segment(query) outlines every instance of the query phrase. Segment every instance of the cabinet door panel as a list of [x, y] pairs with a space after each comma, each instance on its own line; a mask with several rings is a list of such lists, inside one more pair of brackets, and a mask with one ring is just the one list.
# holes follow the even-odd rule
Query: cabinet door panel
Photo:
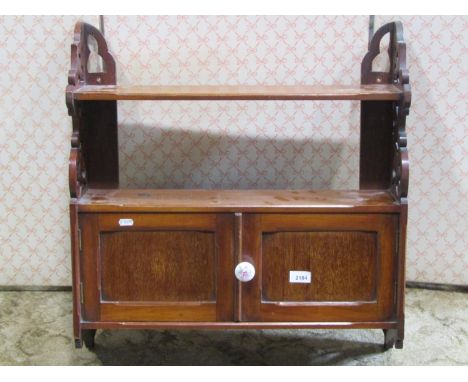
[[216, 282], [215, 236], [214, 232], [172, 231], [140, 232], [118, 232], [102, 233], [100, 237], [101, 243], [101, 273], [102, 297], [103, 301], [216, 301]]
[[[276, 232], [262, 234], [262, 301], [371, 301], [375, 300], [376, 292], [377, 234], [365, 232]], [[310, 272], [310, 280], [299, 272]]]
[[371, 321], [391, 319], [394, 312], [394, 295], [396, 241], [397, 215], [331, 214], [246, 214], [243, 218], [244, 239], [241, 260], [252, 261], [256, 269], [255, 278], [250, 282], [238, 283], [241, 311], [240, 319], [244, 321], [298, 321], [302, 322], [331, 321]]
[[84, 316], [89, 311], [88, 320], [115, 321], [214, 321], [232, 320], [233, 283], [231, 274], [227, 275], [226, 269], [232, 269], [233, 264], [232, 237], [232, 216], [223, 214], [103, 214], [101, 215], [82, 215], [83, 241], [90, 244], [85, 245], [83, 256], [86, 277], [84, 281], [85, 299]]

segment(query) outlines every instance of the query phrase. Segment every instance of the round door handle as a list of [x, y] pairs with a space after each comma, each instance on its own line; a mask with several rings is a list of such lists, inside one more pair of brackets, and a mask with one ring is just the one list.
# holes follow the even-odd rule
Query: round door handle
[[247, 282], [253, 279], [255, 275], [255, 268], [251, 263], [247, 262], [240, 262], [236, 267], [234, 272], [237, 279], [242, 282]]

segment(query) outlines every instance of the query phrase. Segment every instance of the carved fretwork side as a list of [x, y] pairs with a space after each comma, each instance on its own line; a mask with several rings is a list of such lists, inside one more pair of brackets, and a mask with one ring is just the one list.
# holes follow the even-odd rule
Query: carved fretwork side
[[[406, 45], [403, 39], [403, 29], [401, 22], [392, 22], [381, 27], [374, 35], [369, 45], [369, 50], [362, 61], [361, 72], [361, 84], [392, 84], [401, 88], [402, 92], [401, 98], [397, 101], [378, 103], [361, 102], [361, 140], [360, 189], [373, 188], [390, 189], [396, 201], [400, 203], [398, 249], [396, 258], [397, 270], [395, 277], [395, 294], [394, 299], [396, 308], [395, 317], [398, 322], [398, 328], [385, 331], [385, 348], [393, 347], [402, 348], [404, 336], [404, 320], [406, 237], [408, 213], [408, 199], [409, 167], [406, 130], [406, 118], [409, 113], [411, 101], [411, 88], [409, 84], [409, 75], [406, 65]], [[388, 72], [373, 72], [372, 67], [373, 60], [380, 52], [381, 39], [388, 33], [390, 37], [388, 51], [390, 63], [390, 68]]]
[[[408, 194], [409, 168], [406, 133], [405, 129], [406, 121], [411, 102], [411, 89], [409, 83], [409, 75], [406, 65], [406, 45], [403, 39], [403, 30], [401, 22], [392, 22], [381, 27], [374, 35], [369, 45], [369, 50], [362, 61], [361, 72], [361, 84], [393, 84], [402, 88], [403, 93], [400, 101], [383, 104], [378, 108], [370, 107], [367, 101], [362, 102], [361, 121], [361, 159], [360, 184], [361, 188], [370, 188], [374, 187], [390, 189], [394, 195], [395, 199], [401, 202], [405, 202]], [[372, 67], [373, 61], [380, 52], [381, 39], [388, 33], [390, 37], [388, 51], [390, 62], [390, 70], [386, 72], [373, 72]], [[379, 143], [388, 143], [390, 140], [393, 147], [380, 148], [381, 152], [377, 152], [373, 146]]]
[[[91, 25], [82, 22], [78, 22], [75, 27], [74, 34], [74, 38], [71, 48], [71, 66], [68, 76], [68, 85], [66, 89], [66, 102], [69, 114], [72, 118], [72, 124], [71, 149], [69, 161], [69, 181], [70, 197], [75, 198], [80, 196], [87, 185], [89, 176], [86, 165], [89, 159], [93, 159], [94, 153], [90, 151], [89, 147], [95, 146], [83, 139], [84, 130], [83, 115], [83, 103], [73, 100], [73, 91], [85, 85], [116, 85], [115, 62], [111, 54], [109, 53], [106, 41], [100, 31]], [[97, 44], [97, 54], [102, 58], [103, 66], [103, 72], [88, 72], [88, 61], [91, 53], [90, 46], [90, 36], [92, 36]], [[115, 108], [115, 114], [109, 120], [108, 125], [116, 128], [116, 105], [105, 104], [107, 108], [111, 107], [113, 112]], [[97, 172], [92, 168], [93, 172]]]

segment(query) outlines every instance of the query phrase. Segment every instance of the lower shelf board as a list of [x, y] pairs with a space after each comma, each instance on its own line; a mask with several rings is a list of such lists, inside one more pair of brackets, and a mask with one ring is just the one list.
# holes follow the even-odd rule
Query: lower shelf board
[[400, 212], [400, 205], [387, 190], [216, 190], [194, 189], [99, 189], [89, 188], [80, 198], [71, 202], [77, 204], [80, 212], [274, 212], [356, 212], [385, 213]]
[[217, 330], [236, 329], [329, 329], [390, 329], [397, 328], [398, 324], [396, 321], [366, 322], [108, 322], [88, 322], [81, 322], [82, 329], [213, 329]]

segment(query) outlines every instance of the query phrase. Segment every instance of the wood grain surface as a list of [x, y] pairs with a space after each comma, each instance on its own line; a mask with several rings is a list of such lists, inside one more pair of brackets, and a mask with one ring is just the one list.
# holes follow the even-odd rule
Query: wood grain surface
[[[250, 261], [257, 271], [254, 279], [240, 285], [242, 316], [242, 321], [281, 321], [285, 322], [314, 321], [346, 321], [351, 322], [394, 319], [396, 267], [395, 255], [397, 243], [398, 214], [279, 214], [244, 214], [243, 219], [243, 261]], [[311, 287], [294, 289], [285, 279], [289, 270], [309, 270], [313, 271]], [[290, 266], [307, 269], [286, 269]]]
[[[66, 95], [67, 107], [73, 122], [69, 171], [73, 265], [74, 311], [74, 334], [77, 346], [81, 346], [83, 338], [90, 345], [96, 328], [315, 328], [382, 328], [386, 330], [385, 347], [402, 347], [404, 334], [404, 307], [405, 249], [409, 171], [405, 124], [411, 101], [411, 92], [401, 23], [393, 22], [385, 25], [374, 33], [361, 66], [361, 85], [293, 86], [117, 86], [114, 61], [103, 35], [91, 25], [78, 23], [71, 49], [71, 67]], [[119, 189], [118, 170], [117, 102], [125, 100], [361, 100], [360, 190], [173, 190]], [[390, 71], [374, 73], [372, 62], [380, 52], [380, 40], [389, 33]], [[87, 65], [89, 56], [88, 39], [91, 35], [95, 38], [106, 69], [103, 73], [88, 72]], [[239, 261], [248, 261], [256, 267], [255, 278], [245, 283], [237, 282], [232, 272]], [[291, 284], [288, 278], [289, 270], [312, 271], [311, 284]], [[119, 219], [132, 219], [132, 226], [120, 226]]]
[[385, 84], [373, 85], [363, 85], [351, 86], [341, 85], [329, 86], [317, 85], [309, 86], [305, 85], [287, 86], [263, 86], [259, 85], [251, 86], [131, 86], [99, 86], [87, 85], [75, 90], [73, 94], [75, 100], [399, 100], [402, 91], [397, 86]]
[[[360, 232], [278, 232], [263, 234], [262, 243], [262, 297], [263, 301], [371, 301], [376, 298], [377, 258], [377, 237], [376, 233]], [[289, 279], [289, 271], [311, 271], [311, 283], [291, 283]]]
[[[233, 218], [228, 214], [105, 214], [81, 213], [79, 220], [83, 229], [82, 278], [84, 286], [83, 321], [101, 320], [106, 321], [230, 321], [233, 317], [233, 228]], [[132, 219], [132, 225], [120, 225], [120, 219]]]
[[155, 212], [249, 212], [287, 211], [308, 211], [312, 208], [325, 212], [395, 212], [399, 211], [399, 206], [389, 192], [382, 190], [321, 190], [317, 191], [311, 190], [227, 190], [175, 189], [89, 189], [78, 201], [78, 207], [80, 212], [115, 212], [136, 211]]
[[216, 266], [214, 233], [204, 232], [182, 231], [133, 232], [108, 232], [101, 234], [101, 280], [102, 300], [107, 301], [216, 301]]

